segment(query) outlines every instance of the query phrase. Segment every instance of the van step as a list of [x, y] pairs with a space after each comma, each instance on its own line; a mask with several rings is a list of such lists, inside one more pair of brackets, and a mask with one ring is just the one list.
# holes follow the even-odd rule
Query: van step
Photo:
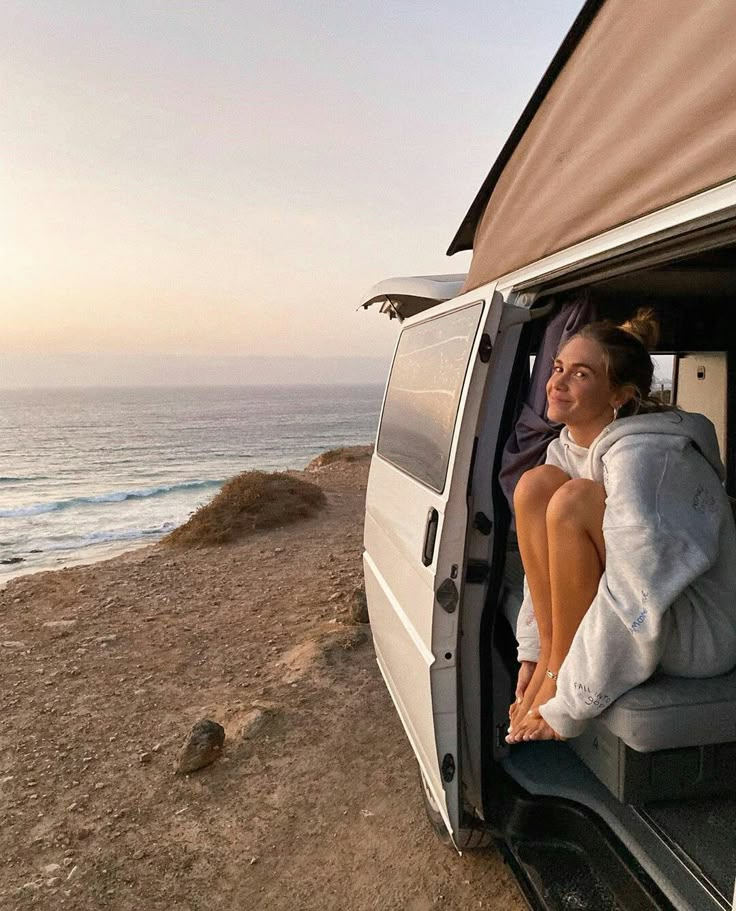
[[620, 904], [610, 887], [600, 877], [588, 856], [580, 849], [567, 843], [550, 841], [543, 842], [525, 842], [509, 846], [517, 862], [524, 872], [527, 885], [532, 890], [532, 908], [542, 908], [546, 911], [631, 911]]
[[488, 817], [489, 824], [495, 825], [504, 855], [515, 873], [527, 901], [534, 911], [674, 911], [674, 907], [625, 847], [590, 811], [578, 804], [561, 798], [533, 797], [500, 775], [494, 783], [495, 805]]

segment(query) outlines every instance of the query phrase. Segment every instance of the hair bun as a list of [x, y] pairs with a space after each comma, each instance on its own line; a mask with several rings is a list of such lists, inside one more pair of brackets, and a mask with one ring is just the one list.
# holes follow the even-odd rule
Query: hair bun
[[656, 346], [660, 336], [659, 322], [656, 316], [655, 311], [651, 308], [639, 308], [634, 316], [620, 325], [620, 329], [627, 332], [637, 338], [642, 344], [648, 350]]

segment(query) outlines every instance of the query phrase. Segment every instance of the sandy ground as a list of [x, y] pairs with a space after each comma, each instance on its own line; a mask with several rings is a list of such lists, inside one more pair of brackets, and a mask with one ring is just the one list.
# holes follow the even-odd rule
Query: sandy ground
[[[0, 593], [0, 853], [0, 909], [176, 909], [410, 911], [439, 908], [516, 910], [526, 907], [511, 876], [495, 850], [460, 857], [437, 841], [424, 816], [412, 753], [375, 664], [367, 627], [350, 623], [348, 613], [354, 589], [361, 586], [361, 533], [367, 462], [327, 466], [307, 476], [325, 489], [329, 504], [318, 517], [223, 548], [183, 552], [156, 545], [103, 563], [15, 579]], [[225, 749], [217, 763], [186, 777], [174, 775], [175, 761], [194, 721], [213, 718], [226, 729]]]

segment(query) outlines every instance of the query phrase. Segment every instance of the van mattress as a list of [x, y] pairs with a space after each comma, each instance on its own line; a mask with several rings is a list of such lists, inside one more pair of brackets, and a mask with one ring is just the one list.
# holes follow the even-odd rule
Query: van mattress
[[731, 742], [736, 740], [736, 669], [728, 674], [711, 678], [684, 678], [657, 674], [648, 681], [623, 695], [598, 718], [609, 730], [634, 750], [641, 752]]

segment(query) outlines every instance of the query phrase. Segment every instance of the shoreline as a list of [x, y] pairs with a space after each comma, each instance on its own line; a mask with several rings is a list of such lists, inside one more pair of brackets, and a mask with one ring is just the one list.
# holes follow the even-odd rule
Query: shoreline
[[178, 389], [138, 387], [69, 390], [52, 395], [29, 389], [9, 403], [4, 415], [9, 429], [4, 449], [6, 454], [0, 477], [0, 560], [20, 563], [0, 563], [0, 584], [37, 571], [91, 563], [156, 540], [188, 519], [192, 512], [209, 500], [226, 480], [247, 470], [277, 471], [300, 470], [329, 446], [351, 445], [373, 438], [380, 405], [380, 388], [362, 384], [327, 385], [319, 392], [299, 384], [235, 388], [212, 386]]
[[128, 553], [140, 550], [146, 547], [154, 547], [159, 543], [160, 539], [155, 541], [145, 540], [118, 542], [109, 542], [99, 545], [90, 545], [88, 551], [99, 550], [98, 556], [80, 551], [77, 557], [71, 556], [60, 561], [59, 566], [52, 566], [24, 567], [22, 563], [15, 564], [6, 572], [0, 573], [0, 591], [13, 580], [48, 573], [60, 572], [66, 569], [87, 567], [123, 556]]
[[[50, 550], [30, 553], [31, 560], [26, 555], [18, 562], [0, 564], [0, 590], [14, 579], [46, 572], [55, 572], [68, 568], [93, 565], [145, 547], [155, 546], [173, 530], [186, 522], [196, 510], [208, 503], [231, 478], [225, 478], [213, 491], [208, 500], [196, 503], [180, 523], [172, 525], [157, 535], [146, 534], [135, 538], [127, 538], [91, 543], [83, 547], [61, 551]], [[249, 471], [263, 471], [267, 473], [295, 473], [299, 475], [308, 471], [310, 464], [324, 454], [324, 451], [313, 453], [306, 457], [302, 468], [285, 467], [273, 468], [246, 468], [241, 473]], [[364, 450], [370, 444], [357, 444], [347, 449]], [[39, 565], [35, 565], [38, 556], [47, 558], [41, 560]]]

